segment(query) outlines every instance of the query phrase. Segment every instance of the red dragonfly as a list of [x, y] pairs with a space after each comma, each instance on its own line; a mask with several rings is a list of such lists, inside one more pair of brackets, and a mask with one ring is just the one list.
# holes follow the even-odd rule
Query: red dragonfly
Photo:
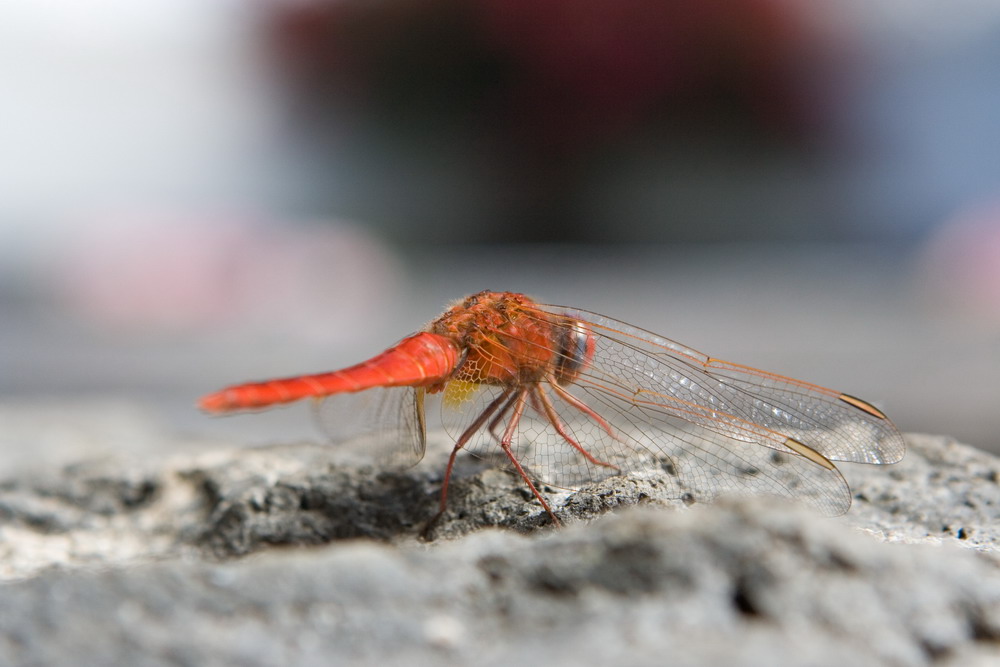
[[410, 462], [419, 460], [425, 452], [425, 398], [440, 394], [445, 424], [454, 439], [441, 490], [439, 517], [446, 508], [448, 486], [457, 454], [464, 449], [517, 472], [555, 524], [560, 522], [535, 481], [569, 488], [615, 474], [654, 475], [675, 485], [678, 496], [703, 501], [728, 492], [767, 493], [802, 499], [829, 516], [845, 513], [851, 504], [850, 488], [832, 461], [884, 464], [900, 461], [905, 451], [904, 439], [890, 420], [872, 404], [845, 393], [708, 356], [668, 339], [607, 317], [575, 308], [540, 304], [519, 293], [482, 291], [455, 304], [426, 327], [369, 360], [338, 371], [233, 386], [200, 398], [200, 408], [211, 413], [261, 408], [307, 398], [384, 389], [373, 415]]

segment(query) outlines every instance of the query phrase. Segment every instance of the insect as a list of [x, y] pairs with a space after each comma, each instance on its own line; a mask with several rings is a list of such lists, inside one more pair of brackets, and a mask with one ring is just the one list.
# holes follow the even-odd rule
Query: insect
[[520, 293], [482, 291], [456, 303], [426, 327], [365, 362], [338, 371], [237, 385], [202, 397], [198, 405], [210, 414], [261, 408], [307, 398], [383, 390], [377, 413], [411, 463], [423, 457], [426, 444], [426, 398], [440, 396], [444, 421], [454, 443], [441, 486], [439, 517], [446, 509], [448, 488], [458, 452], [466, 450], [495, 462], [519, 475], [555, 525], [560, 521], [535, 481], [568, 488], [616, 474], [657, 474], [672, 481], [680, 495], [705, 501], [728, 492], [766, 493], [801, 499], [828, 515], [844, 514], [851, 504], [851, 491], [833, 461], [885, 464], [900, 461], [905, 451], [904, 439], [890, 420], [876, 406], [848, 394], [711, 357], [668, 339], [611, 318], [575, 308], [540, 304]]

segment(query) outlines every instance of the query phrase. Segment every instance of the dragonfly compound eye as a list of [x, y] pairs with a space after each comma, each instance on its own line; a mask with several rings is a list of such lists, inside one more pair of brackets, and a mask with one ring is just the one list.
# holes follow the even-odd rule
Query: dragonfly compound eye
[[560, 347], [556, 360], [556, 377], [560, 385], [571, 384], [590, 363], [594, 353], [594, 339], [589, 330], [583, 322], [573, 319], [561, 328], [559, 337]]

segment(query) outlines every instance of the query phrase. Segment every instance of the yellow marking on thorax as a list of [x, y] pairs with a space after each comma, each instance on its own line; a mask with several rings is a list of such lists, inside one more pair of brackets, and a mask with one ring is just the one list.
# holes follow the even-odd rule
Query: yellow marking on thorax
[[482, 384], [460, 379], [454, 379], [447, 382], [443, 395], [443, 401], [444, 405], [450, 408], [455, 408], [471, 399], [480, 388]]

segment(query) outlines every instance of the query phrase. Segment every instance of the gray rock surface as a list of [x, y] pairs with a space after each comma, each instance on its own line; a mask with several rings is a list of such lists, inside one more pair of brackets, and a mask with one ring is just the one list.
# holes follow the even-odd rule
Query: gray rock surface
[[442, 468], [439, 459], [404, 472], [333, 463], [329, 448], [302, 444], [241, 450], [217, 445], [197, 454], [184, 442], [174, 458], [147, 456], [131, 461], [107, 457], [8, 478], [0, 487], [0, 661], [15, 664], [285, 665], [370, 664], [974, 665], [1000, 664], [1000, 551], [994, 524], [1000, 509], [1000, 459], [941, 437], [910, 435], [908, 456], [897, 466], [842, 466], [856, 496], [847, 516], [824, 520], [786, 500], [742, 498], [692, 506], [668, 497], [655, 481], [613, 478], [575, 492], [544, 490], [566, 526], [558, 531], [520, 482], [507, 474], [464, 461], [449, 496], [449, 510], [432, 529], [433, 543], [418, 539], [422, 527], [435, 512]]

